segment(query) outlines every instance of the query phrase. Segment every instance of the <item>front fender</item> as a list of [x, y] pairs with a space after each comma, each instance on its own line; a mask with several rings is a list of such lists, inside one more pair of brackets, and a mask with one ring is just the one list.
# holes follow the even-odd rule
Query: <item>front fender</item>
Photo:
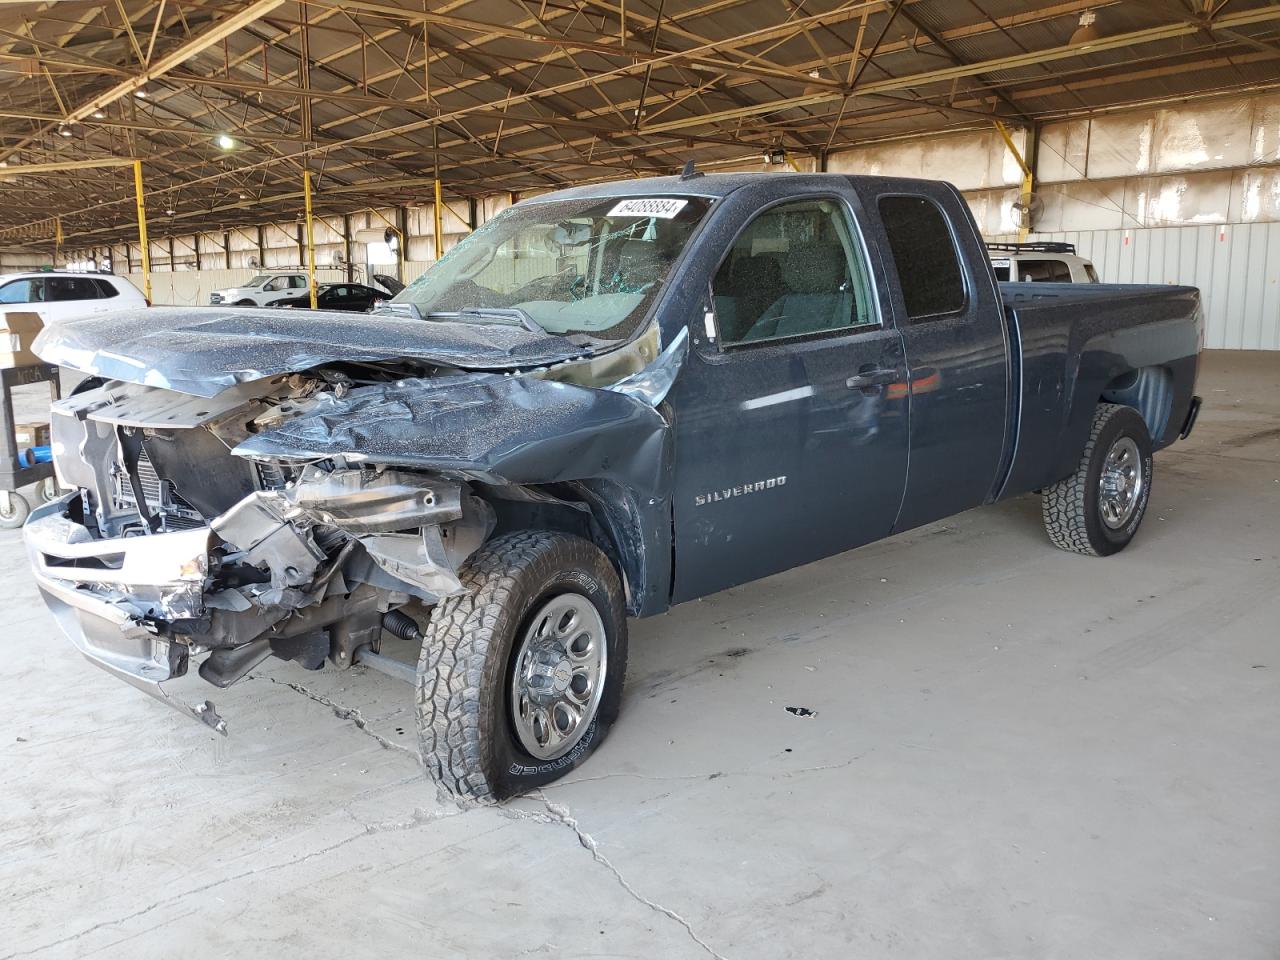
[[[669, 503], [672, 473], [672, 442], [668, 422], [656, 408], [625, 393], [524, 376], [477, 373], [393, 382], [357, 388], [342, 396], [322, 393], [308, 412], [247, 440], [232, 450], [237, 457], [307, 462], [330, 458], [446, 473], [491, 484], [530, 485], [577, 483], [616, 508], [603, 513], [626, 573], [643, 581], [630, 583], [635, 613], [658, 612], [669, 598], [670, 540]], [[609, 507], [593, 501], [593, 513]], [[627, 529], [631, 535], [617, 536], [618, 529]]]

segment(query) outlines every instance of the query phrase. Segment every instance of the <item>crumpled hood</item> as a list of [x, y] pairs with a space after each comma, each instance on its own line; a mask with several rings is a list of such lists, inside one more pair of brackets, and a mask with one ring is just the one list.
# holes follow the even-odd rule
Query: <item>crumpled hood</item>
[[411, 359], [475, 370], [498, 370], [537, 366], [586, 354], [586, 350], [561, 337], [531, 332], [516, 325], [425, 321], [407, 318], [333, 311], [287, 311], [276, 309], [197, 307], [124, 311], [44, 328], [33, 347], [42, 360], [102, 377], [168, 389], [196, 396], [211, 397], [236, 384], [303, 370], [330, 362]]

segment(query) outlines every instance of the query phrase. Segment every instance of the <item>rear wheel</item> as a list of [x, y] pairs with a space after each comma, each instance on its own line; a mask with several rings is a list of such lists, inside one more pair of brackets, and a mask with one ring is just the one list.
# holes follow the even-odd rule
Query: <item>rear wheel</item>
[[238, 301], [233, 305], [238, 306], [255, 306], [257, 305], [253, 300], [249, 299], [243, 299]]
[[1151, 441], [1145, 423], [1139, 413], [1131, 407], [1114, 404], [1100, 404], [1095, 413], [1089, 437], [1076, 470], [1071, 476], [1046, 489], [1043, 498], [1043, 516], [1046, 529], [1052, 542], [1062, 549], [1087, 555], [1104, 556], [1116, 553], [1129, 544], [1142, 522], [1150, 495], [1153, 465]]
[[467, 593], [436, 605], [427, 628], [418, 667], [417, 712], [422, 755], [428, 774], [449, 793], [474, 799], [501, 800], [556, 780], [585, 760], [604, 739], [619, 710], [626, 665], [627, 637], [622, 588], [617, 573], [599, 548], [578, 537], [558, 533], [530, 531], [496, 537], [471, 556], [460, 571]]

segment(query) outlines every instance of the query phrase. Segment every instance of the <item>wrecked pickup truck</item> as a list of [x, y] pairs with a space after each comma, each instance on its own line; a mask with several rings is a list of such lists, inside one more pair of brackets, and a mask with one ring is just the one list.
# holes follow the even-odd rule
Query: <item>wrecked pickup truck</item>
[[[311, 669], [360, 663], [413, 680], [425, 769], [450, 792], [499, 799], [560, 777], [597, 748], [619, 712], [627, 655], [627, 622], [977, 506], [1038, 490], [1050, 541], [1077, 554], [1108, 555], [1126, 546], [1140, 527], [1152, 485], [1152, 453], [1190, 431], [1200, 402], [1192, 395], [1203, 334], [1199, 293], [1192, 288], [1049, 284], [999, 286], [965, 201], [949, 184], [875, 177], [690, 175], [569, 189], [517, 204], [473, 233], [378, 315], [160, 308], [47, 329], [36, 347], [43, 358], [90, 375], [51, 416], [57, 473], [72, 493], [33, 512], [23, 534], [39, 586], [61, 628], [91, 661], [221, 731], [227, 726], [211, 703], [186, 704], [163, 685], [192, 668], [217, 688], [234, 683], [271, 655]], [[421, 645], [416, 668], [382, 652], [387, 635]]]

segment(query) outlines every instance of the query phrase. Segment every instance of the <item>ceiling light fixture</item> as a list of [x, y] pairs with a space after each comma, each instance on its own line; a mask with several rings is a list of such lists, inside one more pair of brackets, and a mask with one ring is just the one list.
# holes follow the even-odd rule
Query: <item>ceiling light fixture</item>
[[1086, 10], [1080, 15], [1078, 27], [1071, 35], [1068, 42], [1073, 46], [1080, 46], [1084, 49], [1088, 49], [1091, 45], [1100, 39], [1101, 35], [1095, 25], [1097, 17], [1092, 10]]
[[232, 150], [237, 145], [235, 140], [229, 135], [224, 133], [218, 135], [216, 139], [216, 143], [219, 148], [225, 151]]
[[58, 128], [58, 134], [66, 138], [69, 138], [73, 136], [74, 132], [70, 126], [63, 125]]
[[144, 99], [147, 97], [147, 93], [145, 89], [139, 88], [133, 92], [133, 96], [138, 99]]
[[92, 117], [95, 119], [103, 119], [106, 115], [104, 111], [100, 108], [93, 110]]

